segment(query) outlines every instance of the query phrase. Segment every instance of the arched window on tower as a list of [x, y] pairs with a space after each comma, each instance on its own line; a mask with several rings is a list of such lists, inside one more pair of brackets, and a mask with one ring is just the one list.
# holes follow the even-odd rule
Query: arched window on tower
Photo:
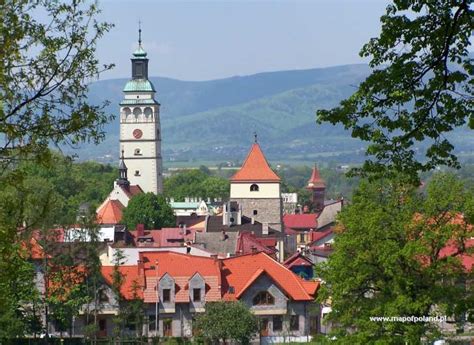
[[151, 108], [150, 107], [146, 107], [144, 110], [144, 113], [146, 121], [151, 121], [152, 119], [153, 112]]
[[129, 118], [131, 114], [131, 109], [129, 107], [125, 107], [124, 109], [123, 107], [123, 120], [128, 120], [131, 118]]
[[250, 187], [250, 191], [252, 192], [259, 191], [259, 186], [256, 184], [252, 184]]
[[142, 112], [141, 108], [137, 107], [133, 109], [133, 114], [136, 122], [138, 122], [140, 119], [141, 114], [142, 116]]

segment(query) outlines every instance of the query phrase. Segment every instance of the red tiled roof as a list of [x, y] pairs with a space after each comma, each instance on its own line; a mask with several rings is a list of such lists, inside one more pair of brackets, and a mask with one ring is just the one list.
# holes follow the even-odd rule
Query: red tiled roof
[[26, 253], [24, 254], [28, 255], [28, 258], [35, 260], [40, 260], [45, 258], [46, 257], [50, 258], [51, 256], [50, 255], [46, 255], [42, 246], [40, 245], [35, 237], [32, 237], [28, 242], [22, 241], [20, 246]]
[[160, 247], [161, 238], [161, 234], [160, 230], [144, 230], [143, 237], [148, 237], [152, 238], [152, 242], [139, 242], [138, 239], [139, 238], [137, 230], [133, 230], [129, 231], [133, 239], [135, 246], [142, 247]]
[[239, 171], [232, 176], [230, 180], [234, 182], [250, 182], [254, 181], [275, 182], [280, 182], [280, 178], [278, 176], [270, 167], [258, 143], [254, 143], [247, 157]]
[[[122, 295], [125, 299], [130, 300], [134, 299], [134, 289], [135, 285], [137, 286], [136, 291], [136, 297], [143, 298], [143, 277], [139, 275], [139, 270], [137, 265], [132, 265], [128, 266], [118, 266], [119, 271], [122, 275], [123, 279], [123, 283], [121, 287], [120, 291]], [[107, 283], [112, 286], [113, 282], [114, 266], [102, 266], [101, 268], [102, 274]]]
[[249, 232], [242, 232], [238, 235], [235, 252], [239, 254], [239, 255], [252, 253], [254, 251], [260, 252], [264, 252], [271, 256], [276, 253], [276, 249], [267, 247], [262, 241], [253, 234]]
[[[472, 271], [474, 266], [474, 252], [466, 253], [457, 255], [461, 263], [466, 271]], [[458, 252], [459, 248], [457, 245], [451, 242], [450, 244], [445, 247], [440, 251], [439, 256], [441, 258], [454, 255]], [[474, 237], [465, 241], [465, 246], [466, 250], [474, 250]]]
[[324, 188], [325, 186], [325, 182], [321, 177], [319, 171], [315, 165], [313, 168], [311, 176], [309, 180], [308, 181], [307, 187], [308, 189], [315, 188]]
[[283, 217], [283, 221], [285, 228], [296, 229], [312, 229], [310, 228], [317, 229], [318, 224], [317, 219], [319, 214], [315, 213], [309, 213], [307, 214], [285, 214]]
[[[188, 241], [193, 241], [194, 239], [196, 230], [187, 228], [185, 231], [184, 228], [163, 228], [159, 230], [160, 234], [160, 246], [163, 247], [178, 246], [183, 244]], [[186, 233], [183, 232], [186, 231]]]
[[128, 188], [123, 186], [120, 186], [126, 195], [130, 198], [138, 194], [144, 193], [144, 192], [139, 185], [130, 185]]
[[99, 224], [119, 224], [122, 219], [122, 211], [124, 207], [122, 203], [118, 200], [113, 200], [109, 199], [97, 212], [97, 220]]
[[330, 236], [333, 232], [333, 228], [330, 228], [324, 231], [315, 231], [311, 232], [311, 241], [314, 242], [318, 241], [325, 238], [325, 237]]
[[[201, 257], [191, 255], [165, 251], [166, 252], [140, 252], [140, 259], [144, 264], [144, 269], [146, 280], [144, 295], [145, 303], [155, 303], [157, 296], [155, 288], [157, 280], [167, 273], [175, 280], [176, 288], [176, 302], [189, 302], [189, 291], [187, 285], [190, 279], [198, 272], [206, 282], [206, 301], [217, 301], [221, 299], [220, 282], [221, 278], [220, 265], [218, 260], [213, 258]], [[156, 269], [156, 261], [158, 269]]]
[[[267, 274], [291, 299], [298, 301], [309, 301], [314, 299], [314, 294], [309, 293], [309, 291], [316, 291], [319, 285], [318, 281], [303, 285], [303, 280], [287, 268], [264, 253], [257, 253], [230, 258], [222, 260], [223, 264], [223, 280], [222, 284], [225, 292], [224, 298], [230, 300], [238, 298], [251, 284], [256, 279], [263, 273]], [[234, 287], [235, 294], [229, 293], [228, 288], [230, 286]]]

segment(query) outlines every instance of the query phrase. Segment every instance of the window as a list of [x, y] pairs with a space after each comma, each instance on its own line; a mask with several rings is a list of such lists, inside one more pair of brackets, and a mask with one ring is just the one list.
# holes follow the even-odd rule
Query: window
[[273, 316], [273, 331], [282, 331], [282, 329], [283, 319], [281, 315], [277, 315], [279, 316]]
[[194, 288], [193, 291], [193, 301], [198, 302], [202, 301], [201, 300], [201, 289], [199, 288]]
[[259, 191], [259, 186], [257, 184], [253, 184], [250, 186], [250, 190], [251, 192], [254, 191]]
[[291, 315], [290, 320], [290, 330], [293, 331], [298, 331], [299, 329], [299, 315]]
[[141, 149], [138, 148], [134, 150], [134, 155], [142, 155]]
[[299, 237], [299, 241], [300, 243], [304, 243], [305, 241], [305, 235], [304, 234], [300, 234]]
[[109, 301], [109, 299], [107, 293], [105, 289], [100, 289], [99, 292], [99, 302], [102, 303], [108, 303]]
[[139, 170], [135, 170], [135, 174], [133, 175], [137, 176], [140, 176], [140, 171]]
[[162, 290], [163, 296], [163, 302], [170, 302], [170, 300], [171, 290], [169, 289], [164, 289]]
[[253, 305], [273, 305], [274, 303], [274, 297], [268, 292], [266, 291], [262, 291], [256, 294], [253, 300]]
[[258, 214], [258, 210], [253, 210], [253, 214], [254, 216]]

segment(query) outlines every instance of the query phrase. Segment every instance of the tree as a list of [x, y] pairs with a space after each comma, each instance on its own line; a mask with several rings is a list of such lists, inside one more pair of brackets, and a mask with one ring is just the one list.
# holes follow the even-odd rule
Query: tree
[[0, 54], [2, 62], [2, 74], [0, 80], [0, 134], [5, 137], [0, 146], [1, 166], [4, 170], [18, 159], [33, 159], [43, 162], [49, 152], [48, 148], [50, 144], [76, 144], [86, 141], [98, 142], [104, 137], [103, 126], [112, 118], [104, 113], [103, 109], [106, 104], [94, 105], [89, 104], [87, 99], [88, 83], [102, 72], [111, 69], [112, 65], [100, 65], [95, 55], [98, 40], [111, 28], [111, 24], [98, 22], [95, 18], [99, 11], [96, 4], [83, 0], [72, 0], [64, 2], [41, 0], [20, 0], [2, 2], [0, 9], [3, 24], [1, 29]]
[[[473, 276], [462, 264], [459, 258], [463, 255], [473, 255], [474, 248], [467, 248], [465, 244], [472, 235], [472, 226], [474, 219], [474, 195], [465, 189], [462, 183], [452, 175], [441, 174], [434, 177], [423, 194], [404, 179], [375, 181], [371, 183], [363, 181], [354, 195], [352, 203], [342, 211], [339, 217], [338, 233], [335, 239], [334, 250], [327, 263], [316, 268], [324, 282], [318, 298], [322, 303], [331, 297], [332, 311], [329, 316], [336, 329], [334, 333], [340, 343], [391, 344], [420, 343], [422, 338], [429, 340], [439, 335], [436, 323], [426, 323], [378, 322], [370, 320], [371, 317], [414, 316], [445, 316], [459, 318], [467, 313], [472, 313], [474, 306], [474, 295], [466, 288]], [[457, 249], [449, 256], [439, 254], [447, 245], [455, 245]]]
[[184, 197], [213, 198], [220, 198], [224, 199], [228, 197], [229, 193], [229, 184], [228, 180], [217, 176], [211, 176], [209, 169], [202, 166], [200, 169], [186, 170], [180, 172], [170, 177], [165, 180], [165, 186], [166, 196], [173, 198], [178, 201], [184, 201]]
[[257, 319], [250, 311], [248, 307], [241, 302], [225, 302], [212, 302], [206, 303], [206, 311], [197, 317], [197, 321], [196, 328], [204, 337], [213, 341], [222, 341], [225, 343], [229, 340], [237, 341], [242, 344], [248, 344], [258, 330]]
[[163, 227], [170, 227], [175, 226], [175, 217], [172, 209], [165, 199], [162, 195], [156, 195], [152, 193], [143, 193], [135, 196], [130, 200], [127, 207], [123, 211], [123, 216], [122, 220], [124, 224], [126, 224], [129, 229], [134, 229], [137, 224], [144, 224], [146, 229], [159, 229]]
[[[415, 1], [393, 0], [381, 18], [382, 26], [380, 37], [372, 39], [361, 49], [360, 56], [371, 57], [370, 66], [375, 69], [351, 97], [343, 101], [334, 109], [317, 111], [318, 122], [339, 123], [351, 131], [352, 136], [371, 143], [367, 149], [367, 155], [371, 156], [357, 172], [376, 176], [391, 174], [401, 171], [408, 173], [416, 181], [418, 171], [428, 171], [441, 164], [459, 168], [457, 157], [453, 152], [454, 147], [445, 134], [467, 124], [474, 129], [474, 91], [473, 86], [474, 64], [468, 50], [474, 25], [472, 5], [472, 0], [445, 0], [439, 1], [419, 0]], [[417, 157], [417, 150], [423, 145], [427, 145], [423, 157]]]

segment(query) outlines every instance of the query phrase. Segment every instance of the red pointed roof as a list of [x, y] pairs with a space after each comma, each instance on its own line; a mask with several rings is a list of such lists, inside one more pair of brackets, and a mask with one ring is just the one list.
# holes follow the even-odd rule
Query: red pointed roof
[[307, 188], [311, 189], [312, 188], [325, 188], [325, 182], [321, 177], [319, 171], [315, 165], [313, 168], [311, 176], [309, 180], [308, 181]]
[[119, 224], [122, 219], [122, 211], [124, 207], [121, 202], [117, 200], [113, 200], [109, 199], [97, 212], [97, 219], [99, 224]]
[[247, 157], [239, 171], [232, 176], [230, 180], [234, 182], [251, 182], [255, 181], [272, 182], [280, 182], [280, 178], [278, 176], [270, 167], [258, 143], [254, 143]]

